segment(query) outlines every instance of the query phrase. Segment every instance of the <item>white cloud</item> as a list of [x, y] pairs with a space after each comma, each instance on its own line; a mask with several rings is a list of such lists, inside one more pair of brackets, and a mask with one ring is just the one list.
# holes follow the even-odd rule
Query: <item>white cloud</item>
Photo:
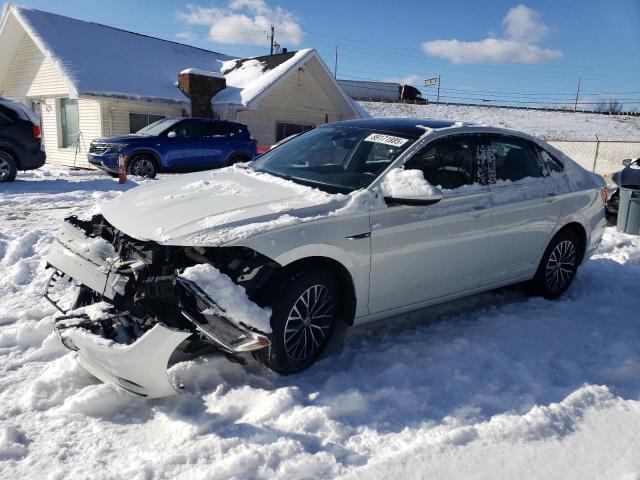
[[187, 24], [209, 26], [208, 39], [214, 42], [226, 44], [251, 45], [265, 46], [269, 44], [268, 35], [272, 24], [274, 25], [276, 42], [284, 46], [300, 44], [303, 35], [302, 30], [293, 13], [278, 6], [272, 7], [263, 0], [232, 0], [224, 7], [206, 7], [190, 4], [186, 5], [186, 10], [177, 14], [178, 18]]
[[521, 4], [509, 10], [502, 22], [505, 29], [505, 33], [508, 38], [516, 41], [534, 44], [538, 42], [548, 34], [549, 28], [542, 23], [540, 14], [536, 11]]
[[469, 63], [501, 63], [512, 62], [534, 64], [562, 57], [562, 51], [543, 48], [536, 45], [548, 34], [549, 28], [542, 21], [539, 13], [523, 5], [519, 5], [510, 9], [502, 21], [506, 38], [494, 38], [494, 34], [487, 38], [479, 41], [437, 40], [423, 43], [422, 48], [424, 52], [430, 55], [446, 59], [456, 64]]
[[185, 30], [187, 31], [182, 31], [175, 34], [175, 38], [181, 41], [188, 42], [192, 42], [196, 39], [196, 35], [193, 31]]

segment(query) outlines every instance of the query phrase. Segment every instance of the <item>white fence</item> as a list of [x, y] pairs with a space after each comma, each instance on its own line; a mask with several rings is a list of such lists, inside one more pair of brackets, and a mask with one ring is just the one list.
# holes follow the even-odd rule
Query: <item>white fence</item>
[[567, 155], [587, 169], [603, 175], [609, 174], [622, 169], [621, 161], [628, 158], [636, 159], [640, 157], [640, 141], [581, 141], [559, 140], [547, 140], [547, 142]]

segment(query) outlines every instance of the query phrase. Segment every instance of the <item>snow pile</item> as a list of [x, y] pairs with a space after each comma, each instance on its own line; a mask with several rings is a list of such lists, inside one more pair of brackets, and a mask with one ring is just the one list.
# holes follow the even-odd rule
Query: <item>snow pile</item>
[[99, 382], [81, 368], [52, 331], [55, 309], [43, 299], [45, 255], [64, 216], [92, 209], [93, 203], [117, 196], [125, 188], [102, 174], [43, 170], [19, 176], [19, 181], [0, 188], [0, 477], [5, 478], [300, 478], [510, 478], [544, 480], [636, 479], [640, 470], [640, 331], [638, 286], [640, 282], [640, 238], [621, 234], [609, 228], [596, 255], [582, 265], [571, 289], [558, 302], [528, 297], [519, 286], [486, 293], [421, 312], [351, 329], [342, 349], [335, 346], [317, 365], [296, 376], [273, 376], [254, 363], [238, 365], [217, 354], [176, 364], [169, 373], [185, 382], [185, 392], [175, 397], [152, 401], [136, 398]]
[[[196, 284], [215, 302], [222, 308], [227, 318], [236, 324], [248, 326], [264, 333], [271, 333], [270, 319], [272, 311], [260, 307], [249, 299], [244, 288], [234, 283], [229, 277], [210, 265], [206, 264], [200, 264], [185, 269], [180, 276]], [[219, 312], [210, 312], [214, 314]]]
[[406, 170], [403, 168], [394, 168], [387, 173], [381, 186], [382, 191], [384, 195], [397, 198], [422, 198], [426, 196], [437, 195], [437, 189], [433, 188], [425, 179], [422, 170]]
[[423, 105], [370, 102], [356, 102], [374, 117], [390, 117], [435, 118], [477, 123], [523, 131], [544, 139], [567, 140], [595, 140], [595, 134], [602, 140], [613, 140], [640, 141], [640, 117], [627, 116], [545, 111], [451, 105]]

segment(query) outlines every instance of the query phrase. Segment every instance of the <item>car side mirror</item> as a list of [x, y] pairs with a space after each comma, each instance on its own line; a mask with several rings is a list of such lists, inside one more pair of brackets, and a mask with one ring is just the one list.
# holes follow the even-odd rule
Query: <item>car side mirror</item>
[[166, 138], [175, 138], [177, 137], [177, 133], [175, 131], [171, 131], [169, 132], [168, 132], [166, 136], [168, 137]]
[[424, 206], [434, 204], [443, 199], [443, 192], [439, 189], [429, 184], [424, 178], [422, 171], [418, 170], [406, 170], [403, 168], [395, 168], [388, 172], [381, 185], [385, 201], [389, 204], [412, 205], [420, 205]]
[[625, 167], [630, 167], [633, 162], [633, 160], [631, 159], [626, 159], [622, 160], [622, 165]]

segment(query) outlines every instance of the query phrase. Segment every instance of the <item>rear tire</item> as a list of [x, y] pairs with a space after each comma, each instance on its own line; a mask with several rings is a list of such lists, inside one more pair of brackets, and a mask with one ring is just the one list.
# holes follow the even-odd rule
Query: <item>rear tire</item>
[[576, 275], [581, 255], [581, 247], [580, 242], [576, 234], [569, 230], [565, 230], [556, 235], [552, 240], [546, 250], [542, 258], [536, 274], [530, 283], [531, 290], [534, 295], [539, 295], [547, 299], [554, 299], [559, 297], [567, 291]]
[[0, 151], [0, 182], [10, 182], [16, 179], [17, 172], [17, 165], [12, 155], [5, 151]]
[[128, 173], [131, 175], [139, 176], [152, 179], [156, 177], [157, 171], [154, 159], [148, 155], [137, 155], [130, 160], [128, 167]]
[[229, 166], [233, 165], [237, 163], [244, 163], [250, 161], [247, 157], [240, 155], [235, 155], [229, 160], [227, 165]]
[[297, 373], [311, 366], [321, 355], [328, 343], [340, 315], [340, 293], [337, 282], [327, 271], [304, 268], [288, 276], [285, 281], [273, 286], [266, 295], [268, 299], [267, 304], [272, 310], [271, 323], [272, 331], [271, 346], [253, 353], [256, 360], [268, 369], [283, 375]]

